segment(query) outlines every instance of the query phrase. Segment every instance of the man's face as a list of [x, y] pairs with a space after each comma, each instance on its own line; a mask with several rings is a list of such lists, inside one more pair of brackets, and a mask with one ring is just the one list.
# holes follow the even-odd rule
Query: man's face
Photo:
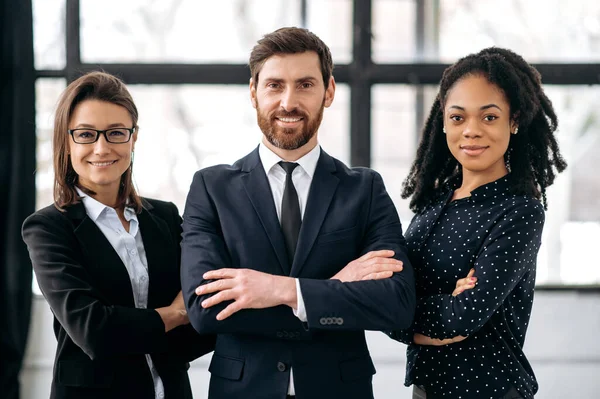
[[318, 138], [316, 134], [322, 120], [324, 108], [330, 106], [334, 97], [335, 83], [332, 77], [326, 91], [322, 76], [318, 54], [311, 51], [302, 53], [275, 55], [267, 59], [260, 70], [257, 82], [251, 81], [250, 86], [252, 103], [257, 112], [258, 125], [269, 143], [278, 148], [285, 150], [295, 150]]

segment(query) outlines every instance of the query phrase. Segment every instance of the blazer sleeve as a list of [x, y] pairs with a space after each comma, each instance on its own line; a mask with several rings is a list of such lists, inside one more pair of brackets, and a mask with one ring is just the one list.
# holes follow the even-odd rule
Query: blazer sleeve
[[27, 245], [34, 270], [41, 290], [56, 318], [72, 340], [78, 346], [92, 359], [129, 354], [141, 354], [165, 351], [168, 347], [164, 324], [158, 313], [152, 309], [141, 309], [112, 305], [94, 285], [94, 281], [81, 263], [82, 253], [71, 223], [67, 218], [61, 215], [52, 218], [37, 212], [25, 220], [22, 231], [23, 239]]
[[[198, 334], [190, 323], [173, 329], [167, 333], [168, 346], [167, 353], [171, 356], [177, 357], [184, 362], [190, 362], [214, 350], [216, 339], [216, 335], [212, 334]], [[170, 203], [171, 212], [169, 224], [173, 238], [173, 242], [180, 244], [181, 240], [182, 226], [181, 228], [182, 221], [177, 208], [174, 204]], [[180, 270], [181, 253], [178, 249], [177, 265]]]
[[207, 309], [201, 306], [201, 302], [213, 294], [197, 296], [194, 290], [199, 286], [212, 281], [203, 279], [204, 272], [225, 268], [237, 268], [232, 263], [222, 233], [216, 208], [208, 192], [202, 172], [200, 171], [195, 174], [186, 203], [183, 222], [182, 256], [181, 273], [183, 295], [191, 324], [201, 334], [220, 333], [232, 333], [255, 334], [281, 339], [302, 339], [310, 337], [310, 333], [306, 331], [301, 321], [293, 315], [292, 309], [286, 306], [280, 306], [264, 309], [244, 309], [221, 321], [216, 320], [217, 314], [233, 301], [227, 301]]
[[468, 336], [479, 330], [490, 319], [526, 273], [530, 272], [535, 265], [537, 254], [541, 244], [541, 238], [544, 222], [544, 210], [539, 202], [528, 202], [512, 210], [492, 228], [474, 265], [477, 284], [473, 289], [466, 290], [455, 297], [449, 294], [443, 294], [421, 298], [417, 306], [417, 316], [413, 327], [414, 331], [432, 338], [446, 339], [455, 337], [459, 335]]
[[381, 331], [408, 328], [413, 320], [416, 303], [414, 273], [406, 252], [405, 242], [400, 221], [392, 201], [387, 193], [381, 176], [373, 171], [373, 177], [371, 183], [367, 225], [361, 255], [371, 251], [387, 249], [395, 252], [395, 258], [403, 262], [403, 270], [386, 279], [351, 282], [343, 282], [336, 280], [299, 279], [307, 314], [309, 329], [346, 330], [372, 330]]

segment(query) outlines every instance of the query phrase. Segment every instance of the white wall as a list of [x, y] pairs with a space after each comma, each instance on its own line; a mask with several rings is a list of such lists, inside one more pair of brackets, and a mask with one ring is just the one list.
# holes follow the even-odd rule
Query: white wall
[[[525, 349], [538, 378], [540, 389], [536, 399], [595, 399], [600, 398], [600, 342], [598, 338], [600, 331], [600, 293], [580, 294], [572, 292], [537, 292]], [[21, 376], [23, 399], [48, 399], [55, 344], [52, 328], [52, 316], [43, 298], [35, 298], [30, 338], [24, 369]], [[369, 333], [368, 337], [377, 372], [374, 379], [376, 399], [411, 399], [411, 389], [403, 387], [405, 359], [405, 346], [394, 341], [379, 333]], [[195, 361], [189, 371], [196, 399], [206, 399], [209, 374], [207, 370], [210, 356]]]

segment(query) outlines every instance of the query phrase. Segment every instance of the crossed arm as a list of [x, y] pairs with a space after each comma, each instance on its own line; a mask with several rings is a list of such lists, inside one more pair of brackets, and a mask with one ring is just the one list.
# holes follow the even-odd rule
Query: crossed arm
[[[185, 326], [189, 322], [179, 294], [170, 305], [156, 309], [145, 309], [114, 305], [103, 294], [82, 262], [82, 251], [71, 226], [63, 216], [52, 218], [39, 214], [34, 214], [25, 221], [23, 227], [23, 238], [27, 245], [40, 288], [50, 306], [55, 317], [73, 341], [78, 346], [92, 359], [134, 354], [167, 354], [179, 357], [187, 361], [211, 351], [214, 346], [214, 338], [200, 339], [190, 326]], [[191, 352], [197, 355], [191, 358]]]
[[392, 333], [392, 338], [408, 343], [414, 343], [424, 345], [442, 345], [455, 342], [478, 331], [492, 316], [535, 263], [541, 240], [541, 235], [544, 222], [544, 213], [540, 204], [527, 203], [515, 208], [505, 215], [490, 232], [474, 265], [474, 269], [467, 278], [475, 278], [477, 285], [465, 285], [465, 280], [459, 280], [456, 291], [451, 295], [443, 294], [421, 298], [417, 305], [417, 315], [413, 326], [410, 331]]
[[[207, 284], [198, 286], [195, 291], [197, 296], [215, 294], [201, 302], [202, 308], [209, 308], [227, 301], [233, 301], [215, 316], [217, 320], [223, 320], [244, 309], [261, 309], [284, 305], [297, 310], [298, 299], [296, 279], [290, 277], [273, 275], [249, 269], [238, 269], [224, 268], [207, 272], [202, 276], [206, 280], [215, 280]], [[382, 279], [391, 277], [393, 273], [403, 271], [403, 262], [393, 258], [395, 252], [388, 249], [370, 252], [351, 262], [331, 279], [343, 282], [351, 282]]]
[[[310, 334], [305, 324], [289, 310], [297, 308], [298, 298], [297, 286], [301, 284], [303, 297], [330, 296], [326, 303], [333, 309], [343, 309], [352, 315], [342, 328], [380, 330], [409, 325], [413, 317], [415, 298], [412, 268], [399, 259], [405, 259], [401, 228], [395, 209], [384, 188], [380, 177], [375, 178], [369, 216], [370, 224], [364, 240], [364, 255], [349, 264], [329, 280], [296, 279], [285, 276], [272, 275], [254, 270], [234, 268], [220, 228], [218, 213], [200, 172], [195, 177], [186, 205], [182, 251], [182, 286], [191, 323], [199, 332], [238, 333], [250, 333], [273, 336], [280, 330], [293, 330], [303, 335]], [[323, 326], [314, 324], [314, 314], [308, 306], [308, 328], [312, 325], [318, 328], [338, 328], [338, 326]], [[384, 298], [394, 298], [388, 306], [380, 306]], [[382, 251], [387, 246], [395, 251]], [[374, 285], [374, 281], [387, 279]], [[404, 270], [401, 277], [398, 272]]]

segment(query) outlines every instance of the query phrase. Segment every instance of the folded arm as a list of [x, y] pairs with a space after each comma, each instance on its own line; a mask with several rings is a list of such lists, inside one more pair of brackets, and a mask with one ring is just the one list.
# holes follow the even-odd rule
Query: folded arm
[[[221, 230], [217, 212], [206, 188], [202, 172], [197, 172], [190, 189], [184, 214], [182, 250], [182, 286], [185, 303], [191, 323], [199, 333], [237, 333], [265, 335], [273, 338], [290, 337], [301, 339], [309, 336], [301, 321], [295, 317], [290, 307], [283, 305], [266, 308], [239, 309], [225, 318], [216, 317], [235, 301], [228, 299], [209, 307], [202, 306], [203, 302], [213, 297], [215, 291], [196, 293], [196, 288], [212, 283], [215, 277], [205, 277], [205, 273], [226, 268], [233, 271], [240, 270], [231, 261]], [[274, 288], [271, 284], [268, 288]]]
[[544, 219], [544, 213], [541, 205], [530, 203], [511, 211], [504, 219], [498, 222], [490, 233], [474, 265], [477, 284], [471, 289], [465, 290], [455, 296], [448, 294], [430, 296], [419, 299], [417, 306], [417, 314], [414, 325], [414, 332], [431, 338], [444, 339], [470, 335], [479, 330], [490, 318], [534, 264], [540, 245]]
[[395, 273], [389, 278], [362, 281], [342, 282], [334, 279], [328, 280], [300, 279], [300, 285], [306, 309], [309, 329], [345, 330], [385, 330], [406, 328], [411, 325], [414, 316], [415, 302], [414, 274], [406, 253], [405, 241], [402, 232], [402, 228], [395, 208], [378, 173], [374, 173], [372, 182], [366, 230], [362, 245], [361, 255], [378, 250], [392, 250], [395, 258], [403, 263], [401, 272]]
[[27, 245], [39, 286], [53, 313], [70, 338], [92, 359], [125, 354], [141, 354], [165, 351], [168, 346], [165, 324], [155, 309], [141, 309], [112, 305], [94, 285], [93, 279], [81, 263], [83, 255], [72, 227], [67, 220], [52, 219], [41, 214], [34, 214], [25, 221], [23, 227], [23, 238]]

